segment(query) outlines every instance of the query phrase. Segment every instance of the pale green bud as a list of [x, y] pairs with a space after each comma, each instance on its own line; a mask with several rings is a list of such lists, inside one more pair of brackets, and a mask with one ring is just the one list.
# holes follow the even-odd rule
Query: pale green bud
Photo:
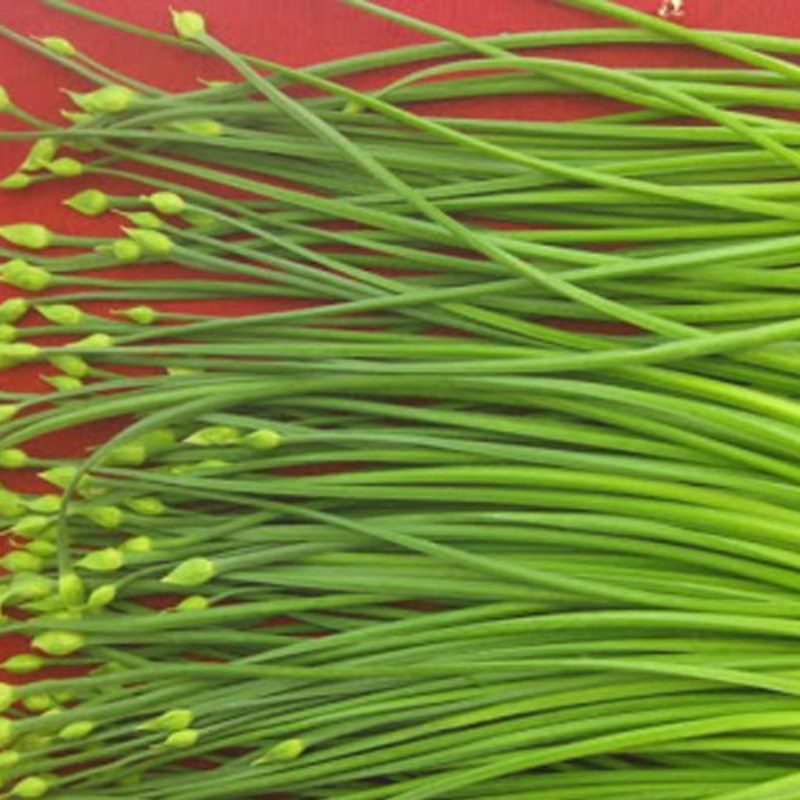
[[39, 347], [33, 343], [25, 342], [4, 343], [0, 342], [0, 362], [7, 367], [34, 360], [39, 356], [41, 351]]
[[11, 769], [18, 765], [21, 759], [19, 751], [7, 749], [0, 753], [0, 770], [6, 770]]
[[55, 304], [40, 305], [36, 307], [36, 310], [49, 321], [59, 325], [78, 325], [84, 320], [85, 316], [84, 312], [77, 306], [70, 304], [53, 303]]
[[[14, 575], [9, 590], [9, 595], [15, 602], [19, 602], [43, 599], [50, 596], [53, 590], [53, 584], [52, 580], [42, 575], [34, 573], [20, 573]], [[4, 668], [9, 669], [8, 665], [4, 665]]]
[[113, 572], [119, 570], [124, 564], [124, 556], [119, 549], [109, 547], [90, 552], [85, 556], [76, 562], [76, 566], [95, 572]]
[[89, 93], [82, 94], [70, 93], [73, 102], [84, 111], [91, 113], [118, 113], [128, 110], [138, 98], [138, 94], [128, 87], [121, 85], [109, 85]]
[[206, 26], [205, 21], [202, 15], [193, 11], [183, 11], [171, 10], [172, 22], [175, 29], [179, 37], [192, 40], [202, 38], [206, 31]]
[[38, 539], [29, 542], [25, 547], [27, 551], [43, 559], [47, 559], [50, 558], [56, 554], [58, 549], [56, 544], [45, 539]]
[[67, 608], [75, 608], [79, 607], [83, 604], [85, 596], [85, 588], [83, 580], [73, 572], [63, 573], [59, 578], [59, 596], [61, 600]]
[[38, 635], [33, 639], [32, 644], [35, 648], [51, 656], [66, 656], [80, 649], [85, 646], [85, 640], [83, 636], [78, 633], [69, 631], [48, 631]]
[[5, 717], [0, 717], [0, 748], [4, 748], [9, 743], [13, 740], [14, 736], [13, 729], [14, 728], [12, 720]]
[[15, 573], [20, 572], [29, 572], [36, 573], [41, 572], [44, 566], [41, 559], [25, 550], [15, 549], [0, 558], [0, 566], [9, 572]]
[[194, 227], [208, 227], [214, 225], [218, 220], [212, 215], [205, 212], [189, 209], [182, 216], [183, 220], [188, 224]]
[[58, 176], [65, 177], [74, 177], [82, 174], [84, 170], [83, 164], [75, 158], [67, 157], [62, 157], [53, 160], [46, 165], [47, 170]]
[[186, 208], [186, 203], [184, 199], [176, 193], [168, 191], [159, 191], [142, 198], [150, 203], [159, 213], [167, 215], [177, 215], [182, 213]]
[[176, 708], [167, 711], [156, 717], [138, 726], [139, 729], [151, 731], [164, 731], [173, 732], [185, 730], [191, 725], [194, 720], [194, 715], [191, 710], [183, 708]]
[[0, 181], [0, 188], [7, 190], [19, 190], [29, 187], [33, 181], [31, 177], [21, 172], [16, 172], [8, 175]]
[[115, 600], [117, 593], [116, 587], [112, 584], [103, 584], [92, 591], [87, 602], [87, 607], [91, 609], [100, 609], [110, 604]]
[[54, 376], [42, 376], [45, 381], [59, 391], [64, 392], [73, 391], [79, 389], [83, 386], [82, 382], [77, 378], [69, 375], [56, 375]]
[[41, 535], [50, 528], [53, 523], [53, 517], [38, 514], [26, 514], [18, 519], [12, 527], [12, 532], [17, 535], [27, 538], [34, 538]]
[[120, 310], [116, 312], [119, 316], [123, 316], [135, 323], [143, 325], [149, 325], [156, 321], [158, 317], [158, 312], [154, 309], [148, 306], [138, 306], [128, 309]]
[[153, 230], [163, 227], [163, 222], [161, 218], [149, 211], [141, 211], [139, 212], [123, 212], [122, 215], [126, 217], [129, 221], [139, 228]]
[[0, 468], [11, 469], [18, 469], [26, 467], [30, 461], [29, 455], [19, 448], [7, 448], [0, 450]]
[[45, 693], [29, 695], [23, 699], [22, 704], [25, 709], [33, 713], [40, 713], [51, 709], [56, 705], [52, 697]]
[[111, 335], [104, 333], [95, 333], [70, 343], [66, 347], [82, 349], [106, 349], [114, 346], [115, 342]]
[[282, 441], [282, 437], [276, 432], [270, 429], [260, 429], [247, 434], [244, 438], [242, 443], [249, 447], [258, 450], [270, 450], [280, 445]]
[[112, 505], [100, 505], [87, 507], [83, 512], [86, 517], [99, 526], [111, 530], [115, 529], [121, 526], [124, 518], [124, 513], [119, 507]]
[[45, 663], [43, 659], [35, 654], [25, 653], [9, 657], [2, 664], [2, 669], [15, 674], [29, 674], [38, 671], [43, 667]]
[[206, 597], [199, 595], [191, 595], [182, 600], [174, 607], [176, 611], [192, 611], [205, 610], [210, 606], [210, 602]]
[[114, 466], [137, 466], [143, 464], [147, 459], [148, 454], [146, 449], [143, 445], [134, 443], [128, 443], [116, 447], [109, 451], [102, 460], [103, 464]]
[[14, 686], [4, 682], [0, 682], [0, 713], [1, 713], [8, 709], [16, 701], [16, 690]]
[[125, 232], [136, 244], [140, 245], [144, 252], [151, 255], [166, 255], [170, 253], [174, 247], [172, 240], [166, 235], [158, 231], [139, 228], [128, 228], [122, 227]]
[[19, 404], [6, 404], [0, 404], [0, 423], [7, 422], [15, 417], [19, 410]]
[[150, 496], [138, 497], [130, 498], [125, 501], [126, 506], [137, 513], [149, 516], [157, 516], [161, 514], [166, 510], [166, 506], [159, 498]]
[[181, 562], [161, 580], [168, 584], [187, 587], [201, 585], [213, 578], [217, 571], [213, 561], [204, 557], [192, 557]]
[[110, 206], [110, 198], [105, 192], [95, 189], [89, 189], [76, 194], [64, 201], [64, 204], [76, 211], [84, 215], [93, 217], [98, 216], [106, 212]]
[[164, 742], [164, 746], [171, 748], [183, 749], [193, 747], [199, 739], [200, 733], [198, 729], [188, 728], [183, 730], [173, 732], [167, 736]]
[[266, 751], [263, 755], [251, 762], [254, 765], [276, 762], [284, 762], [291, 761], [302, 755], [306, 748], [304, 740], [297, 738], [290, 738], [275, 745]]
[[21, 166], [21, 169], [28, 172], [34, 172], [45, 168], [55, 156], [57, 152], [58, 146], [55, 140], [49, 137], [45, 137], [37, 140], [32, 146]]
[[177, 437], [176, 432], [171, 428], [165, 427], [151, 430], [138, 437], [138, 441], [145, 445], [149, 453], [155, 453], [170, 447], [174, 445], [177, 441]]
[[5, 323], [14, 323], [21, 319], [26, 314], [29, 307], [28, 301], [24, 298], [20, 297], [14, 297], [6, 300], [0, 303], [0, 322]]
[[210, 137], [223, 135], [225, 128], [219, 121], [212, 119], [188, 119], [171, 121], [166, 127], [195, 136]]
[[18, 329], [12, 325], [5, 323], [0, 323], [0, 343], [10, 343], [16, 341], [19, 335]]
[[32, 775], [24, 778], [16, 783], [10, 791], [10, 796], [23, 798], [29, 800], [40, 798], [46, 794], [51, 783], [45, 778], [37, 775]]
[[28, 509], [39, 514], [54, 514], [59, 512], [62, 500], [60, 495], [54, 494], [44, 494], [31, 496], [30, 499], [26, 498], [26, 504]]
[[79, 471], [76, 467], [69, 465], [60, 465], [41, 472], [39, 475], [42, 479], [55, 486], [62, 489], [67, 489], [72, 483]]
[[70, 354], [59, 354], [49, 358], [50, 363], [65, 374], [74, 378], [80, 378], [84, 377], [90, 373], [91, 369], [86, 361], [82, 357]]
[[112, 253], [120, 262], [133, 262], [141, 258], [144, 249], [136, 242], [131, 239], [116, 239], [111, 246]]
[[53, 279], [51, 274], [41, 267], [32, 266], [22, 259], [12, 259], [4, 264], [2, 270], [2, 279], [6, 283], [28, 292], [39, 292], [49, 287]]
[[69, 121], [76, 124], [81, 123], [88, 123], [93, 119], [93, 115], [85, 112], [78, 112], [66, 109], [61, 109], [60, 114]]
[[12, 518], [21, 516], [25, 514], [25, 507], [20, 498], [17, 494], [1, 489], [0, 490], [0, 517]]
[[229, 426], [218, 425], [220, 426], [209, 426], [200, 429], [184, 439], [186, 443], [198, 446], [219, 446], [232, 445], [238, 443], [242, 438], [242, 434], [239, 429]]
[[145, 554], [151, 552], [153, 549], [153, 541], [151, 537], [146, 535], [140, 535], [127, 539], [120, 547], [121, 551], [137, 554]]
[[96, 723], [87, 720], [73, 722], [67, 725], [59, 731], [58, 736], [61, 740], [71, 741], [83, 738], [91, 734], [96, 727]]
[[16, 223], [0, 227], [0, 237], [13, 244], [35, 250], [46, 248], [52, 244], [53, 238], [52, 232], [44, 226], [34, 223]]
[[0, 112], [4, 112], [10, 109], [13, 105], [8, 94], [6, 90], [3, 86], [0, 86]]
[[71, 42], [65, 38], [57, 36], [46, 36], [44, 37], [36, 37], [39, 42], [49, 51], [57, 55], [68, 57], [74, 57], [78, 52]]

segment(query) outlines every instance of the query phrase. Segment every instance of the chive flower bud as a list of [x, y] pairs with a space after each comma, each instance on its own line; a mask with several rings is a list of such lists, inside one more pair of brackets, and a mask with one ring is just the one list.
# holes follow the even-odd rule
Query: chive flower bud
[[137, 306], [129, 309], [120, 310], [116, 312], [119, 316], [123, 316], [135, 323], [143, 325], [149, 325], [156, 321], [158, 317], [158, 312], [150, 306]]
[[168, 573], [161, 581], [171, 585], [189, 587], [201, 585], [213, 578], [217, 571], [214, 561], [204, 557], [192, 557], [181, 562]]
[[8, 749], [0, 753], [0, 770], [12, 769], [14, 767], [21, 761], [21, 754], [17, 751]]
[[52, 580], [44, 576], [34, 573], [20, 573], [13, 576], [8, 592], [9, 597], [12, 597], [16, 601], [26, 601], [37, 600], [51, 596], [53, 589], [53, 584]]
[[111, 246], [111, 251], [117, 260], [124, 262], [132, 262], [137, 260], [143, 255], [143, 248], [136, 242], [131, 239], [116, 239]]
[[299, 757], [305, 751], [306, 747], [304, 740], [297, 738], [291, 738], [278, 743], [267, 750], [263, 755], [251, 762], [254, 765], [276, 762], [284, 762], [291, 761]]
[[61, 502], [61, 496], [56, 494], [44, 494], [40, 495], [35, 495], [25, 501], [29, 510], [42, 514], [55, 514], [60, 510]]
[[66, 656], [82, 648], [85, 644], [84, 637], [78, 633], [69, 631], [58, 631], [54, 630], [41, 633], [32, 640], [32, 646], [50, 656]]
[[24, 778], [16, 783], [10, 791], [10, 796], [23, 798], [26, 800], [30, 800], [44, 796], [48, 791], [50, 783], [46, 778], [36, 775], [32, 775]]
[[46, 36], [44, 37], [35, 37], [49, 52], [66, 57], [73, 57], [77, 55], [78, 51], [68, 39], [58, 36]]
[[49, 469], [39, 473], [39, 477], [51, 484], [65, 490], [71, 484], [77, 473], [77, 468], [70, 465], [61, 465]]
[[[6, 422], [14, 418], [19, 410], [19, 406], [16, 404], [7, 404], [0, 404], [0, 423]], [[2, 508], [0, 503], [0, 514], [2, 514]]]
[[32, 178], [22, 172], [16, 172], [8, 175], [0, 181], [0, 188], [8, 190], [17, 190], [26, 188], [32, 184]]
[[177, 120], [169, 122], [165, 127], [195, 136], [207, 136], [209, 137], [222, 135], [224, 131], [224, 127], [219, 121], [212, 119], [191, 119], [187, 120]]
[[182, 215], [182, 219], [188, 224], [194, 227], [207, 227], [215, 224], [218, 221], [215, 217], [205, 212], [189, 209]]
[[243, 438], [242, 443], [247, 446], [257, 450], [270, 450], [280, 445], [282, 441], [282, 437], [276, 432], [270, 429], [259, 429], [248, 434]]
[[35, 360], [39, 355], [41, 351], [37, 345], [31, 343], [25, 342], [4, 343], [0, 342], [0, 369], [3, 363], [7, 366], [14, 366], [17, 364]]
[[103, 459], [104, 464], [112, 466], [138, 466], [144, 463], [147, 458], [147, 450], [143, 445], [134, 443], [129, 443], [112, 448]]
[[141, 198], [147, 201], [160, 213], [166, 215], [177, 215], [183, 213], [186, 208], [186, 203], [184, 199], [176, 193], [168, 191], [160, 191]]
[[63, 740], [70, 741], [83, 738], [91, 734], [96, 727], [96, 723], [88, 720], [83, 720], [70, 723], [59, 731], [58, 737]]
[[198, 446], [219, 446], [232, 445], [238, 443], [242, 438], [242, 433], [236, 428], [229, 426], [209, 426], [200, 429], [183, 440], [186, 443]]
[[15, 323], [25, 315], [29, 307], [26, 299], [21, 297], [14, 297], [6, 300], [0, 303], [0, 322], [5, 323]]
[[12, 518], [13, 517], [19, 517], [25, 514], [25, 507], [19, 497], [14, 493], [0, 489], [0, 517]]
[[163, 220], [155, 214], [149, 211], [138, 211], [140, 212], [122, 213], [126, 218], [138, 228], [150, 230], [156, 230], [164, 226]]
[[29, 695], [21, 702], [25, 709], [33, 713], [41, 713], [49, 710], [56, 705], [52, 697], [44, 693]]
[[61, 392], [73, 391], [82, 387], [83, 385], [81, 381], [75, 377], [67, 375], [57, 375], [53, 376], [43, 376], [43, 380], [52, 386], [57, 390]]
[[168, 735], [164, 741], [164, 746], [170, 748], [182, 749], [189, 748], [195, 745], [199, 738], [200, 734], [199, 730], [191, 728], [176, 731]]
[[194, 720], [194, 714], [191, 710], [184, 708], [171, 709], [152, 719], [138, 726], [138, 729], [152, 731], [165, 731], [172, 732], [181, 731], [188, 728]]
[[101, 215], [109, 209], [111, 202], [109, 196], [105, 192], [95, 189], [89, 189], [80, 192], [65, 200], [64, 204], [81, 214], [92, 217]]
[[67, 608], [77, 608], [83, 604], [85, 596], [85, 588], [83, 580], [74, 572], [69, 572], [61, 575], [58, 582], [59, 590], [59, 596], [61, 600]]
[[52, 275], [41, 267], [32, 266], [22, 259], [15, 258], [5, 263], [2, 270], [2, 278], [5, 283], [28, 292], [39, 292], [47, 288], [52, 282]]
[[36, 573], [41, 572], [44, 566], [42, 560], [33, 554], [21, 549], [16, 549], [5, 554], [0, 560], [0, 565], [6, 570], [13, 573], [20, 572], [29, 572]]
[[99, 526], [110, 530], [118, 528], [122, 524], [124, 516], [123, 512], [119, 507], [112, 505], [102, 505], [98, 506], [91, 506], [85, 510], [85, 516]]
[[174, 244], [170, 238], [164, 234], [155, 230], [139, 228], [125, 228], [124, 226], [123, 230], [136, 244], [140, 245], [144, 252], [151, 255], [166, 255], [172, 251]]
[[200, 39], [205, 34], [206, 30], [205, 20], [201, 14], [193, 11], [183, 11], [171, 10], [172, 22], [176, 31], [181, 38], [192, 40]]
[[128, 110], [138, 98], [138, 94], [134, 90], [122, 85], [109, 85], [86, 94], [69, 93], [71, 98], [79, 108], [88, 113], [118, 113]]
[[137, 554], [145, 554], [151, 552], [153, 549], [153, 541], [151, 537], [146, 535], [140, 535], [127, 539], [120, 547], [121, 551]]
[[150, 496], [128, 498], [125, 502], [126, 506], [137, 513], [148, 516], [158, 516], [166, 511], [166, 506], [159, 498]]
[[22, 653], [10, 657], [1, 664], [2, 669], [13, 674], [30, 674], [38, 671], [44, 666], [45, 662], [40, 656], [32, 653]]
[[57, 153], [58, 146], [55, 140], [49, 137], [45, 137], [37, 140], [30, 148], [21, 166], [22, 170], [28, 172], [35, 172], [43, 169], [50, 163]]
[[0, 682], [0, 713], [8, 709], [15, 701], [16, 691], [13, 685], [4, 682]]
[[39, 539], [28, 542], [24, 548], [29, 552], [43, 559], [48, 559], [57, 554], [57, 545], [52, 542], [45, 539]]
[[92, 591], [88, 599], [86, 604], [89, 609], [100, 609], [112, 603], [116, 597], [117, 593], [116, 587], [112, 584], [103, 584]]
[[62, 157], [49, 162], [46, 166], [47, 170], [53, 174], [62, 177], [74, 177], [82, 174], [84, 170], [83, 164], [75, 158], [67, 157]]
[[84, 312], [77, 306], [71, 304], [67, 304], [53, 303], [55, 304], [41, 305], [37, 306], [36, 310], [49, 321], [57, 325], [78, 325], [84, 320], [85, 316]]
[[0, 449], [0, 468], [13, 469], [18, 469], [26, 467], [29, 463], [30, 459], [27, 453], [21, 449], [17, 448]]
[[4, 323], [0, 323], [0, 343], [9, 343], [14, 341], [18, 338], [19, 332], [15, 326]]
[[201, 595], [192, 595], [185, 598], [175, 605], [174, 610], [179, 611], [191, 611], [204, 610], [208, 608], [211, 602], [205, 597]]
[[0, 112], [8, 111], [13, 105], [7, 92], [5, 88], [0, 85]]
[[40, 514], [26, 514], [17, 520], [12, 528], [12, 532], [17, 535], [27, 538], [33, 538], [38, 536], [45, 532], [53, 523], [53, 518]]
[[89, 552], [86, 556], [77, 561], [77, 566], [96, 572], [113, 572], [119, 570], [124, 564], [124, 557], [120, 550], [110, 547]]
[[80, 378], [84, 377], [90, 372], [90, 368], [87, 362], [82, 358], [78, 356], [70, 354], [59, 354], [49, 358], [50, 363], [67, 375], [76, 378]]
[[114, 343], [113, 337], [105, 333], [95, 333], [67, 345], [68, 347], [92, 349], [104, 349], [112, 347]]

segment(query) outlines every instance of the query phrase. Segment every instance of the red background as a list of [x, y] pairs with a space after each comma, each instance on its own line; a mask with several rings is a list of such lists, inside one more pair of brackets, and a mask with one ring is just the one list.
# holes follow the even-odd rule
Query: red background
[[[205, 14], [210, 30], [234, 48], [298, 66], [380, 48], [424, 41], [424, 37], [388, 21], [373, 17], [332, 0], [173, 0], [177, 8], [191, 8]], [[228, 71], [213, 59], [110, 30], [45, 6], [40, 0], [0, 0], [0, 23], [26, 35], [61, 35], [97, 60], [144, 81], [174, 90], [197, 88], [196, 78], [228, 77]], [[591, 14], [562, 6], [554, 0], [382, 0], [385, 5], [469, 34], [614, 25]], [[59, 109], [68, 103], [61, 89], [84, 91], [91, 87], [68, 71], [0, 37], [0, 80], [17, 104], [45, 119], [59, 120]], [[800, 0], [685, 0], [686, 12], [681, 24], [693, 27], [743, 30], [792, 36], [800, 36]], [[60, 200], [90, 185], [114, 190], [113, 185], [82, 178], [41, 185], [25, 192], [0, 192], [0, 224], [37, 220], [63, 233], [87, 233], [101, 226], [110, 234], [118, 224], [114, 219], [88, 220], [64, 208]], [[720, 63], [712, 56], [676, 47], [618, 47], [602, 51], [579, 50], [583, 56], [608, 63], [648, 65], [697, 65]], [[82, 0], [82, 5], [171, 34], [167, 0]], [[548, 99], [544, 113], [529, 99], [518, 98], [480, 105], [481, 113], [564, 117], [589, 108], [573, 101]], [[91, 432], [71, 431], [40, 445], [39, 453], [73, 451], [104, 431], [96, 426]], [[37, 368], [0, 374], [0, 390], [29, 390], [42, 387]], [[28, 145], [0, 140], [0, 177], [15, 170]], [[2, 479], [12, 488], [32, 490], [45, 487], [31, 474], [5, 474]], [[654, 14], [661, 0], [623, 0], [627, 5]], [[0, 660], [20, 644], [0, 638]], [[463, 101], [461, 112], [475, 111], [474, 101]], [[1, 127], [9, 130], [19, 126], [8, 116]], [[0, 299], [9, 294], [0, 283]]]

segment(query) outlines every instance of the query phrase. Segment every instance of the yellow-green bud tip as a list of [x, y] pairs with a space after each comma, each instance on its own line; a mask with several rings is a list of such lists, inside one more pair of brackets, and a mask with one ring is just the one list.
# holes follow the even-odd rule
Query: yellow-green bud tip
[[85, 640], [80, 634], [69, 631], [49, 631], [38, 635], [33, 639], [32, 643], [35, 648], [51, 656], [66, 656], [82, 648], [85, 644]]
[[86, 216], [99, 216], [109, 209], [110, 205], [110, 198], [105, 192], [95, 189], [88, 189], [76, 194], [64, 201], [64, 204], [76, 211]]
[[202, 38], [206, 31], [206, 27], [205, 20], [201, 14], [193, 11], [178, 11], [171, 8], [172, 23], [179, 37], [192, 40]]
[[49, 52], [66, 57], [74, 57], [78, 52], [72, 43], [65, 38], [57, 36], [47, 36], [43, 37], [35, 37]]
[[173, 585], [187, 587], [202, 585], [214, 577], [217, 571], [214, 562], [210, 559], [203, 557], [192, 557], [180, 563], [162, 579], [162, 582]]

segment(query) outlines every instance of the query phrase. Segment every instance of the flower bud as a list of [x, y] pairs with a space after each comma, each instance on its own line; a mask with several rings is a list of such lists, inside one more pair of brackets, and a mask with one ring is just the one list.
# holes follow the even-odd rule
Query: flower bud
[[41, 249], [49, 247], [52, 243], [53, 235], [51, 231], [44, 226], [34, 223], [17, 223], [0, 227], [0, 237], [13, 244], [31, 249]]
[[125, 552], [136, 554], [145, 554], [151, 552], [153, 549], [153, 541], [151, 537], [146, 535], [138, 535], [140, 536], [131, 537], [121, 544], [120, 549]]
[[212, 215], [205, 212], [189, 209], [182, 215], [182, 219], [188, 224], [194, 227], [208, 227], [215, 224], [218, 220]]
[[185, 598], [175, 605], [174, 610], [177, 611], [190, 611], [205, 610], [210, 606], [210, 602], [206, 597], [199, 595], [192, 595]]
[[31, 540], [26, 544], [25, 549], [29, 552], [43, 559], [48, 559], [56, 555], [58, 549], [56, 544], [51, 541], [44, 539]]
[[45, 632], [36, 636], [32, 641], [32, 646], [50, 656], [66, 656], [80, 649], [85, 646], [85, 640], [83, 636], [78, 633], [70, 631], [55, 630]]
[[173, 732], [167, 736], [164, 742], [164, 746], [171, 748], [182, 749], [189, 748], [195, 745], [199, 738], [200, 734], [199, 730], [191, 728]]
[[217, 571], [213, 561], [204, 557], [192, 557], [181, 562], [171, 571], [161, 579], [163, 583], [179, 586], [189, 587], [201, 585], [213, 578]]
[[52, 697], [44, 693], [29, 695], [23, 699], [22, 704], [25, 709], [33, 713], [40, 713], [48, 710], [52, 708], [56, 705]]
[[16, 549], [5, 554], [0, 560], [0, 566], [7, 571], [12, 573], [25, 572], [38, 573], [42, 571], [43, 567], [42, 560], [33, 554], [21, 549]]
[[177, 215], [183, 213], [186, 208], [186, 203], [184, 199], [176, 193], [168, 191], [160, 191], [142, 198], [146, 200], [160, 213], [166, 215]]
[[75, 158], [67, 157], [62, 157], [49, 162], [45, 168], [53, 174], [62, 177], [74, 177], [82, 174], [84, 170], [83, 164]]
[[0, 112], [4, 112], [12, 108], [13, 104], [10, 99], [9, 95], [4, 87], [0, 85]]
[[54, 304], [41, 305], [37, 306], [36, 310], [49, 321], [59, 325], [78, 325], [84, 320], [85, 316], [84, 312], [77, 306], [70, 304], [52, 303]]
[[0, 450], [0, 468], [11, 469], [19, 469], [27, 466], [30, 460], [28, 455], [22, 450], [18, 448], [6, 448]]
[[202, 15], [193, 11], [181, 11], [171, 10], [172, 22], [176, 31], [181, 38], [192, 40], [200, 39], [206, 33], [206, 28], [205, 21]]
[[12, 297], [0, 303], [0, 322], [5, 323], [14, 323], [21, 319], [26, 313], [28, 309], [28, 302], [25, 298], [19, 297]]
[[21, 166], [22, 171], [33, 172], [38, 171], [45, 168], [55, 156], [58, 150], [58, 146], [55, 140], [49, 137], [45, 137], [37, 140], [32, 146]]
[[152, 429], [141, 435], [138, 439], [147, 449], [149, 453], [156, 453], [173, 446], [177, 441], [177, 436], [174, 429], [167, 427]]
[[67, 489], [72, 483], [78, 471], [76, 467], [71, 465], [61, 465], [49, 469], [39, 473], [40, 477], [49, 483], [62, 489]]
[[12, 527], [12, 532], [17, 535], [27, 538], [34, 538], [39, 536], [49, 529], [53, 525], [54, 521], [52, 517], [39, 514], [26, 514], [19, 518]]
[[67, 347], [83, 349], [106, 349], [114, 346], [115, 342], [112, 336], [105, 333], [95, 333], [70, 343]]
[[247, 446], [257, 450], [270, 450], [280, 445], [282, 441], [282, 437], [276, 432], [267, 428], [254, 431], [245, 436], [242, 443]]
[[0, 753], [0, 771], [3, 770], [11, 769], [18, 765], [21, 759], [19, 751], [7, 749]]
[[75, 608], [79, 607], [83, 604], [85, 596], [85, 588], [83, 580], [74, 572], [69, 572], [60, 575], [58, 583], [59, 587], [59, 596], [61, 600], [67, 608]]
[[0, 682], [0, 713], [1, 713], [8, 709], [16, 701], [16, 690], [14, 686], [4, 682]]
[[32, 184], [32, 178], [22, 172], [16, 172], [8, 175], [0, 181], [0, 188], [8, 190], [18, 190], [26, 188]]
[[28, 509], [39, 514], [54, 514], [59, 512], [61, 505], [61, 496], [57, 494], [40, 494], [38, 495], [32, 495], [26, 498], [26, 504]]
[[72, 391], [79, 389], [83, 386], [82, 382], [77, 378], [67, 375], [56, 375], [54, 376], [42, 376], [43, 380], [60, 392], [65, 392]]
[[132, 223], [139, 228], [153, 230], [163, 227], [163, 222], [161, 218], [149, 211], [125, 213], [122, 214]]
[[124, 502], [126, 506], [137, 513], [149, 516], [157, 516], [161, 514], [166, 510], [166, 506], [159, 498], [150, 496], [130, 498]]
[[103, 584], [92, 591], [86, 604], [89, 609], [100, 609], [110, 604], [115, 600], [117, 593], [116, 587], [112, 584]]
[[208, 137], [219, 136], [224, 133], [224, 127], [219, 121], [212, 119], [188, 119], [186, 120], [177, 120], [169, 122], [165, 127], [195, 136]]
[[278, 743], [266, 751], [263, 755], [251, 762], [254, 766], [267, 763], [292, 761], [300, 756], [305, 750], [306, 746], [304, 740], [297, 738], [291, 738]]
[[[34, 573], [19, 573], [14, 575], [9, 588], [8, 595], [14, 602], [22, 602], [42, 599], [51, 595], [53, 590], [53, 584], [52, 580], [44, 576]], [[10, 668], [4, 664], [4, 668]]]
[[4, 343], [0, 342], [0, 364], [4, 363], [7, 367], [34, 360], [40, 355], [40, 348], [36, 345], [32, 343], [26, 342]]
[[119, 316], [123, 316], [135, 323], [143, 325], [149, 325], [156, 321], [158, 317], [158, 312], [154, 309], [148, 306], [138, 306], [128, 309], [120, 310], [116, 312]]
[[38, 775], [34, 775], [23, 778], [19, 781], [11, 788], [10, 793], [12, 797], [24, 798], [24, 800], [30, 800], [44, 796], [48, 791], [50, 783], [46, 778]]
[[183, 440], [186, 443], [198, 446], [219, 446], [232, 445], [238, 443], [242, 438], [242, 432], [235, 427], [218, 425], [205, 427], [198, 430]]
[[43, 268], [34, 266], [21, 259], [13, 259], [3, 264], [2, 275], [3, 282], [29, 292], [38, 292], [48, 288], [52, 281], [52, 275]]
[[194, 720], [194, 715], [191, 710], [183, 708], [176, 708], [167, 711], [156, 717], [138, 726], [139, 729], [151, 731], [165, 731], [174, 732], [183, 730], [188, 728]]
[[124, 228], [123, 229], [128, 236], [137, 244], [141, 246], [142, 250], [147, 254], [152, 255], [166, 255], [170, 253], [174, 247], [172, 240], [164, 234], [154, 230], [139, 228]]
[[77, 51], [73, 44], [65, 38], [57, 36], [46, 36], [44, 37], [36, 37], [39, 42], [50, 52], [65, 57], [72, 57], [77, 55]]
[[14, 418], [19, 410], [19, 406], [16, 404], [5, 403], [7, 404], [0, 404], [0, 423], [6, 422]]
[[87, 362], [79, 356], [68, 354], [58, 354], [60, 355], [51, 356], [49, 360], [51, 364], [67, 375], [76, 378], [82, 378], [89, 374], [91, 369]]
[[81, 214], [92, 217], [101, 215], [109, 209], [110, 205], [110, 198], [105, 192], [95, 189], [89, 189], [76, 194], [64, 201], [64, 204]]
[[120, 550], [109, 547], [90, 552], [85, 556], [76, 562], [76, 566], [95, 572], [113, 572], [119, 570], [124, 564], [124, 557]]
[[40, 656], [30, 653], [24, 653], [12, 656], [5, 660], [1, 665], [3, 670], [16, 674], [29, 674], [38, 671], [44, 666], [45, 662]]
[[0, 323], [0, 343], [10, 343], [16, 341], [19, 335], [18, 329], [12, 325], [5, 323]]
[[25, 508], [19, 496], [15, 493], [10, 492], [6, 490], [0, 489], [0, 517], [12, 518], [19, 517], [25, 514]]
[[102, 460], [103, 464], [111, 466], [138, 466], [143, 464], [147, 459], [147, 450], [143, 445], [134, 443], [128, 443], [116, 447], [112, 449], [106, 454]]
[[67, 725], [58, 732], [58, 737], [63, 740], [71, 741], [83, 738], [91, 734], [96, 727], [96, 723], [86, 720], [82, 720], [71, 723]]
[[128, 87], [121, 85], [109, 85], [89, 93], [82, 94], [70, 93], [70, 97], [77, 106], [89, 113], [118, 113], [128, 110], [138, 98], [138, 94]]
[[98, 526], [111, 530], [121, 527], [124, 516], [123, 512], [119, 507], [112, 505], [100, 505], [98, 506], [91, 506], [84, 510], [84, 515]]

